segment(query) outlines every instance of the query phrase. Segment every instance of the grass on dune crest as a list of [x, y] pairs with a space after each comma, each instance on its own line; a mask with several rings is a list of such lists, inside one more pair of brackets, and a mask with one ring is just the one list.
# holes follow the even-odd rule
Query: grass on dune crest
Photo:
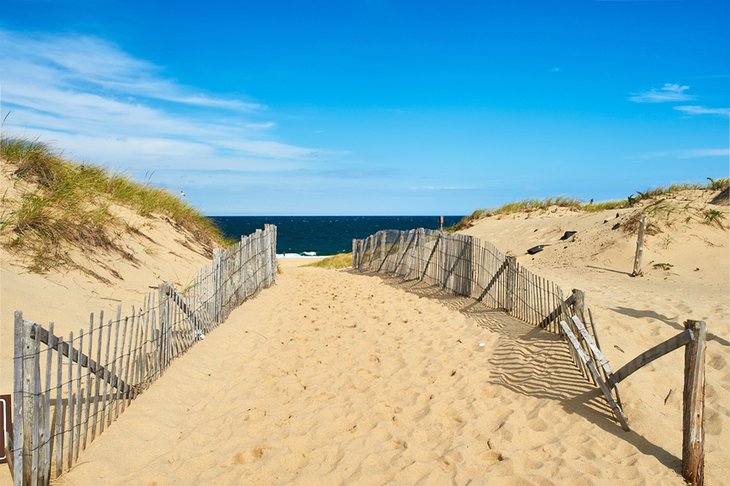
[[304, 266], [311, 267], [315, 267], [331, 269], [337, 269], [350, 268], [352, 265], [352, 253], [341, 253], [310, 263]]
[[451, 233], [468, 227], [475, 221], [481, 218], [495, 215], [508, 214], [518, 212], [545, 209], [553, 206], [570, 208], [580, 211], [595, 212], [613, 209], [622, 209], [631, 207], [639, 201], [655, 199], [661, 196], [668, 195], [686, 190], [702, 190], [717, 191], [722, 190], [730, 186], [730, 178], [713, 179], [708, 177], [708, 184], [686, 183], [680, 183], [667, 186], [660, 186], [637, 192], [622, 200], [611, 200], [594, 203], [592, 202], [586, 203], [578, 199], [560, 196], [541, 199], [530, 199], [508, 203], [493, 209], [479, 209], [464, 218], [456, 224], [446, 229]]
[[133, 181], [125, 176], [111, 173], [105, 169], [87, 164], [76, 164], [63, 158], [46, 144], [21, 138], [2, 137], [0, 141], [0, 157], [18, 179], [29, 182], [31, 189], [22, 195], [19, 202], [10, 208], [3, 194], [3, 212], [0, 216], [0, 229], [5, 247], [30, 257], [30, 270], [42, 272], [59, 265], [71, 263], [65, 243], [84, 250], [107, 249], [115, 250], [130, 260], [135, 260], [117, 242], [119, 235], [130, 228], [109, 209], [114, 204], [132, 209], [142, 216], [160, 215], [167, 218], [175, 225], [186, 230], [197, 240], [207, 246], [225, 241], [211, 220], [169, 192]]

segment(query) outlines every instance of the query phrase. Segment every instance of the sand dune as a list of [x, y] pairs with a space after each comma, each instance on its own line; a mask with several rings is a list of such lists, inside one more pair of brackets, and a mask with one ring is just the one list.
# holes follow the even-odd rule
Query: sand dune
[[[569, 360], [565, 346], [553, 336], [498, 313], [482, 311], [467, 315], [456, 311], [465, 303], [451, 297], [427, 298], [433, 291], [372, 277], [312, 268], [296, 268], [288, 261], [275, 286], [237, 309], [227, 322], [181, 359], [85, 452], [82, 462], [59, 480], [59, 484], [541, 484], [680, 484], [677, 435], [673, 448], [667, 451], [635, 432], [623, 433]], [[479, 342], [485, 342], [484, 352], [476, 351]]]
[[[643, 261], [644, 277], [630, 278], [636, 241], [635, 231], [623, 231], [640, 211], [656, 201], [646, 202], [636, 208], [591, 213], [568, 211], [560, 208], [481, 219], [465, 232], [491, 241], [517, 256], [519, 261], [567, 289], [578, 288], [585, 290], [587, 303], [595, 317], [603, 350], [614, 370], [650, 347], [678, 333], [686, 319], [706, 320], [709, 332], [706, 373], [706, 468], [708, 476], [719, 484], [728, 483], [730, 476], [730, 457], [726, 444], [730, 443], [730, 230], [704, 222], [702, 215], [709, 209], [720, 211], [725, 226], [730, 222], [730, 208], [706, 204], [714, 193], [703, 191], [685, 191], [660, 201], [665, 209], [647, 213], [656, 233], [647, 236]], [[632, 427], [650, 442], [680, 456], [683, 365], [683, 352], [677, 351], [646, 367], [622, 384], [622, 399]], [[533, 257], [525, 253], [526, 248], [545, 243], [551, 244]], [[565, 241], [558, 240], [566, 230], [577, 230], [575, 237]], [[654, 263], [669, 263], [668, 269], [654, 267]]]
[[[229, 320], [181, 358], [81, 455], [79, 464], [58, 480], [58, 484], [610, 484], [680, 484], [682, 353], [677, 351], [648, 366], [621, 384], [621, 395], [633, 432], [623, 433], [602, 401], [571, 362], [565, 344], [554, 336], [492, 310], [468, 306], [468, 302], [426, 287], [393, 279], [298, 266], [302, 260], [285, 260], [276, 285], [234, 311]], [[706, 451], [706, 484], [727, 484], [730, 472], [730, 355], [730, 262], [728, 230], [697, 221], [654, 220], [658, 233], [647, 236], [644, 278], [629, 278], [636, 235], [611, 227], [629, 225], [637, 209], [584, 214], [556, 208], [543, 211], [487, 218], [466, 230], [514, 254], [524, 264], [566, 288], [583, 288], [596, 321], [603, 350], [614, 369], [653, 345], [679, 332], [686, 318], [706, 320], [711, 334], [707, 352]], [[80, 328], [88, 311], [137, 301], [148, 286], [164, 279], [181, 283], [205, 261], [203, 248], [191, 248], [184, 235], [159, 219], [131, 219], [152, 241], [140, 235], [125, 242], [142, 263], [115, 260], [110, 267], [122, 277], [109, 286], [82, 272], [53, 272], [44, 276], [27, 273], [6, 253], [2, 253], [0, 389], [9, 389], [12, 311], [19, 307], [39, 321], [55, 320], [61, 333]], [[707, 194], [683, 194], [679, 201], [698, 205], [694, 214], [705, 210]], [[532, 245], [552, 243], [532, 258], [523, 252]], [[558, 239], [566, 229], [579, 232], [565, 243]], [[654, 263], [670, 263], [672, 267], [654, 268]], [[727, 222], [730, 211], [720, 208]], [[3, 468], [0, 483], [9, 477]]]

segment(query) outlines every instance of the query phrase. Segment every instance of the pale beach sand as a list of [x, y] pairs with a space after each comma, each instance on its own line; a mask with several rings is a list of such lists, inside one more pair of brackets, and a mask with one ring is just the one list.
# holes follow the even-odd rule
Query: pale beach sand
[[[282, 259], [277, 284], [235, 310], [227, 321], [170, 366], [163, 377], [132, 402], [131, 407], [80, 455], [78, 464], [56, 481], [60, 484], [581, 484], [684, 484], [680, 474], [683, 352], [677, 351], [643, 368], [621, 384], [621, 397], [632, 431], [623, 433], [596, 392], [570, 361], [566, 344], [550, 334], [497, 312], [477, 308], [461, 313], [470, 302], [391, 278], [300, 266], [310, 259]], [[730, 311], [729, 230], [701, 223], [664, 225], [646, 240], [645, 277], [629, 278], [636, 235], [610, 229], [616, 221], [626, 225], [632, 210], [589, 214], [553, 209], [484, 219], [466, 231], [518, 256], [519, 261], [565, 288], [582, 288], [594, 315], [603, 349], [614, 370], [650, 347], [678, 333], [685, 318], [708, 321], [706, 408], [706, 484], [730, 484]], [[0, 392], [11, 391], [12, 311], [23, 308], [28, 318], [44, 323], [53, 320], [60, 335], [84, 326], [92, 309], [112, 313], [118, 301], [138, 304], [149, 287], [164, 279], [182, 286], [206, 260], [204, 249], [191, 246], [189, 238], [162, 220], [128, 216], [142, 233], [124, 242], [140, 261], [137, 265], [121, 259], [90, 267], [113, 282], [108, 285], [76, 270], [33, 275], [3, 249], [0, 278]], [[524, 253], [531, 245], [552, 243], [532, 258]], [[569, 242], [557, 240], [566, 229], [579, 231]], [[0, 467], [0, 484], [10, 480], [5, 466]], [[656, 262], [673, 264], [668, 270], [652, 268]], [[721, 207], [728, 222], [728, 207]]]
[[[313, 268], [299, 268], [296, 260], [287, 261], [276, 285], [234, 311], [229, 320], [177, 362], [103, 436], [88, 448], [79, 464], [58, 480], [58, 484], [637, 484], [683, 484], [678, 472], [679, 427], [658, 433], [671, 436], [666, 450], [635, 432], [625, 433], [609, 418], [601, 400], [585, 400], [591, 389], [570, 361], [564, 344], [550, 335], [498, 313], [481, 313], [476, 320], [454, 309], [464, 303], [452, 298], [429, 299], [389, 284], [380, 278]], [[714, 459], [709, 476], [718, 484], [722, 476]], [[713, 453], [726, 463], [727, 453], [715, 449]], [[480, 341], [486, 343], [484, 352], [475, 351]]]

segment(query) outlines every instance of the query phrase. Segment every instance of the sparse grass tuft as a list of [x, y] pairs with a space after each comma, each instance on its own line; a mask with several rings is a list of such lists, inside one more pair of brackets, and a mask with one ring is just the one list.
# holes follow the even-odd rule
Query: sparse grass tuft
[[584, 203], [579, 199], [560, 196], [541, 199], [529, 199], [506, 204], [494, 209], [480, 209], [475, 211], [470, 215], [465, 217], [456, 224], [446, 229], [446, 231], [453, 232], [467, 228], [473, 224], [473, 222], [483, 217], [527, 211], [542, 210], [552, 207], [564, 207], [582, 211], [595, 212], [610, 209], [618, 209], [626, 207], [626, 201], [607, 201], [596, 203]]
[[72, 263], [63, 245], [68, 243], [84, 250], [113, 249], [128, 259], [135, 259], [114, 241], [113, 229], [126, 227], [124, 223], [116, 218], [109, 209], [110, 203], [128, 207], [145, 216], [156, 214], [167, 218], [178, 227], [186, 230], [207, 247], [215, 242], [224, 243], [223, 237], [212, 221], [169, 192], [132, 181], [123, 175], [113, 174], [102, 168], [86, 164], [78, 165], [64, 159], [45, 144], [20, 138], [1, 137], [0, 142], [0, 157], [14, 167], [14, 175], [35, 187], [22, 197], [19, 206], [8, 214], [4, 214], [0, 230], [13, 232], [10, 238], [4, 238], [4, 242], [9, 249], [26, 254], [34, 262], [30, 267], [36, 271], [44, 271], [55, 266]]
[[703, 212], [704, 219], [703, 222], [709, 225], [716, 225], [721, 229], [725, 229], [724, 222], [724, 215], [721, 210], [713, 209], [708, 209]]
[[708, 177], [708, 183], [706, 188], [710, 190], [724, 190], [730, 186], [730, 178], [721, 178], [716, 180], [712, 178]]
[[304, 266], [311, 267], [315, 267], [331, 269], [339, 269], [348, 268], [352, 266], [352, 253], [341, 253], [310, 263]]
[[[449, 232], [455, 232], [472, 226], [476, 220], [489, 216], [544, 209], [554, 206], [571, 208], [579, 211], [594, 212], [609, 210], [630, 208], [640, 201], [645, 200], [654, 200], [662, 196], [686, 190], [722, 190], [730, 186], [730, 178], [713, 179], [708, 177], [708, 183], [704, 185], [696, 183], [679, 183], [668, 186], [660, 186], [641, 191], [631, 195], [626, 200], [611, 200], [594, 203], [590, 202], [586, 203], [578, 199], [560, 196], [543, 199], [531, 199], [508, 203], [494, 209], [479, 209], [464, 218], [456, 224], [445, 230]], [[664, 215], [668, 220], [672, 210], [662, 205], [660, 200], [657, 207], [648, 206], [647, 211], [657, 213], [668, 212]], [[710, 215], [710, 223], [722, 217]], [[723, 224], [720, 219], [719, 224]]]

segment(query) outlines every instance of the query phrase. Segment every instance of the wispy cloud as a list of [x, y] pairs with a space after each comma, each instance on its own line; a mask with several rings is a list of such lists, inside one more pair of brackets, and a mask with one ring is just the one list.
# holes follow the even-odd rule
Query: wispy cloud
[[728, 157], [730, 154], [730, 149], [726, 148], [701, 148], [697, 149], [683, 149], [655, 152], [642, 155], [638, 157], [644, 159], [663, 158], [692, 159], [696, 158], [717, 157]]
[[134, 173], [148, 169], [193, 170], [227, 169], [253, 172], [290, 170], [311, 167], [342, 153], [290, 144], [276, 138], [273, 130], [277, 127], [266, 106], [239, 93], [225, 94], [210, 93], [178, 82], [167, 75], [161, 67], [129, 55], [116, 46], [96, 37], [73, 35], [37, 35], [0, 30], [0, 65], [2, 69], [2, 117], [9, 113], [3, 128], [6, 133], [30, 137], [53, 143], [71, 157], [103, 164]]
[[628, 100], [639, 103], [654, 103], [677, 102], [687, 101], [695, 99], [696, 97], [685, 92], [690, 89], [689, 86], [676, 84], [677, 83], [666, 83], [660, 88], [654, 88], [632, 96]]
[[675, 106], [674, 109], [689, 115], [713, 115], [730, 116], [730, 108], [710, 108], [702, 106], [694, 105], [683, 105], [681, 106]]
[[429, 185], [425, 186], [411, 187], [410, 190], [413, 191], [425, 191], [429, 192], [438, 191], [471, 191], [477, 189], [474, 187], [447, 186], [436, 186]]

